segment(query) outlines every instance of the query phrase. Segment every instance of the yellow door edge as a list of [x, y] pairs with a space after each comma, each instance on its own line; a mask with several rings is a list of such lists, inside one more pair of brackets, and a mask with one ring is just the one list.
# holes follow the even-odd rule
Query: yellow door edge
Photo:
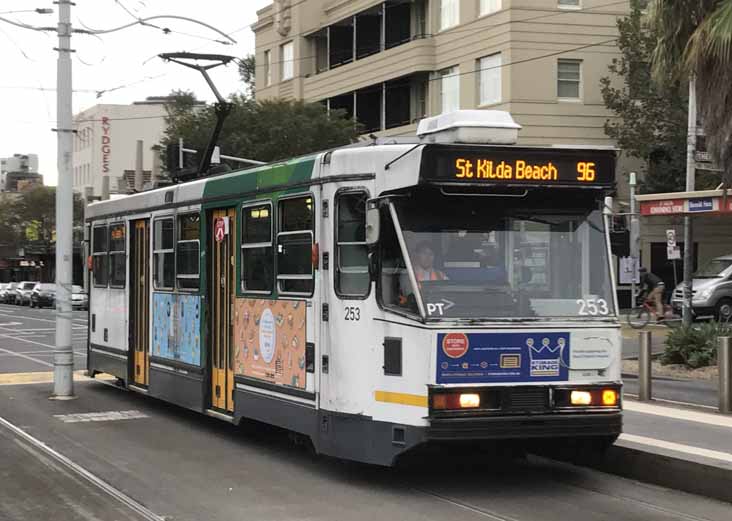
[[421, 407], [428, 407], [428, 397], [423, 395], [417, 395], [413, 394], [383, 391], [378, 390], [374, 392], [374, 399], [379, 402], [390, 403]]

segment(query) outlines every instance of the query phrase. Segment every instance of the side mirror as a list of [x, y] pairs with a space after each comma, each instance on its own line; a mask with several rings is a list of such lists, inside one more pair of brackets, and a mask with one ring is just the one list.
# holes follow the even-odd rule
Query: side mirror
[[377, 277], [378, 273], [377, 256], [374, 252], [368, 253], [368, 268], [369, 274], [371, 281], [375, 281]]
[[368, 246], [373, 246], [379, 241], [380, 231], [380, 212], [376, 202], [370, 200], [367, 204], [366, 218], [365, 241]]

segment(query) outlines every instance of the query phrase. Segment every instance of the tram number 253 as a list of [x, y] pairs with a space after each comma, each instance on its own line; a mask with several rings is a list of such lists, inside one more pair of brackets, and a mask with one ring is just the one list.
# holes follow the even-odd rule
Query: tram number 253
[[579, 299], [576, 301], [579, 306], [578, 314], [584, 316], [609, 315], [609, 309], [607, 301], [601, 298], [597, 299], [591, 298], [586, 299]]
[[345, 321], [360, 321], [360, 307], [355, 307], [348, 306], [344, 308], [345, 316]]
[[595, 162], [577, 162], [577, 174], [578, 172], [577, 180], [584, 182], [593, 182], [596, 177]]

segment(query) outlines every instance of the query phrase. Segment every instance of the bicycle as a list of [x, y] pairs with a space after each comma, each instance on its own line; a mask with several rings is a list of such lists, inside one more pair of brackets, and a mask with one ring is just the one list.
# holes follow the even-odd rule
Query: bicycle
[[[655, 312], [655, 302], [644, 299], [642, 304], [630, 310], [626, 317], [628, 324], [635, 329], [641, 329], [649, 324]], [[658, 323], [670, 327], [678, 327], [681, 321], [681, 317], [675, 314], [672, 307], [668, 304], [664, 304], [664, 314], [662, 318]]]

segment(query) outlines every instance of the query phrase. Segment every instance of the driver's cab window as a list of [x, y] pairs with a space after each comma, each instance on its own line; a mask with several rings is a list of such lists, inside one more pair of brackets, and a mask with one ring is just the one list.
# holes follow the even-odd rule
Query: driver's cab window
[[381, 208], [380, 262], [380, 296], [382, 304], [386, 307], [399, 308], [417, 313], [416, 301], [413, 296], [408, 302], [407, 296], [413, 293], [409, 279], [405, 261], [400, 246], [393, 222], [387, 208]]

